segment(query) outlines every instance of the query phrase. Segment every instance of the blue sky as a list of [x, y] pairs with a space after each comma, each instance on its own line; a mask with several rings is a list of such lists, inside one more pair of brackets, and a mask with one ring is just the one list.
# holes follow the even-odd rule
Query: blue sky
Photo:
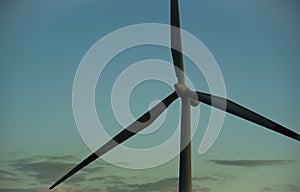
[[[72, 165], [91, 152], [81, 138], [76, 128], [72, 110], [72, 85], [77, 68], [83, 56], [96, 41], [111, 32], [125, 26], [141, 23], [169, 23], [169, 1], [139, 1], [135, 0], [123, 1], [41, 1], [32, 0], [24, 2], [2, 1], [0, 8], [0, 37], [1, 115], [0, 164], [1, 172], [0, 191], [16, 190], [23, 191], [42, 191], [46, 188]], [[180, 1], [182, 27], [200, 39], [212, 53], [220, 66], [225, 81], [227, 97], [300, 133], [299, 125], [300, 103], [299, 75], [300, 47], [300, 3], [295, 0], [250, 0], [239, 1], [233, 0], [220, 2], [203, 0]], [[220, 135], [214, 146], [204, 156], [199, 156], [197, 152], [208, 118], [209, 107], [201, 106], [202, 120], [193, 141], [193, 161], [194, 187], [200, 191], [276, 191], [300, 191], [300, 187], [295, 178], [300, 178], [299, 162], [300, 158], [299, 143], [243, 120], [227, 115]], [[121, 186], [128, 186], [128, 191], [136, 189], [164, 191], [164, 187], [169, 186], [171, 192], [176, 186], [178, 158], [159, 168], [139, 171], [127, 170], [109, 165], [100, 160], [80, 175], [74, 181], [62, 185], [62, 190], [68, 191], [105, 189], [109, 191], [121, 191]], [[168, 49], [136, 48], [117, 58], [102, 78], [112, 83], [114, 75], [119, 71], [117, 62], [124, 58], [125, 65], [130, 65], [131, 60], [155, 58], [171, 61], [171, 56]], [[209, 91], [201, 76], [192, 66], [185, 69], [198, 90]], [[100, 116], [103, 112], [107, 123], [113, 118], [109, 104], [96, 101]], [[144, 111], [149, 104], [131, 102], [134, 114]], [[177, 119], [179, 101], [171, 107], [168, 119]], [[153, 95], [153, 99], [161, 99], [172, 90], [162, 87], [162, 91]], [[142, 88], [137, 90], [136, 97], [147, 93]], [[131, 140], [127, 145], [134, 146], [135, 140]], [[100, 97], [109, 97], [97, 91]], [[57, 166], [57, 172], [48, 169]], [[137, 146], [142, 141], [136, 138]], [[99, 171], [93, 172], [92, 167]]]

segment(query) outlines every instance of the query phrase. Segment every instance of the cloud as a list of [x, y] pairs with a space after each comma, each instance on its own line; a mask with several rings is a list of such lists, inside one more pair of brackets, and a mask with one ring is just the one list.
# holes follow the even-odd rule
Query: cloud
[[205, 187], [198, 189], [202, 192], [209, 192], [210, 190], [210, 188], [208, 187]]
[[293, 161], [291, 160], [208, 160], [211, 162], [220, 165], [236, 166], [247, 167], [267, 166], [271, 166], [284, 164], [285, 163]]
[[0, 170], [0, 176], [18, 176], [16, 174], [8, 171], [2, 170]]
[[70, 155], [67, 155], [63, 156], [40, 156], [45, 158], [49, 160], [47, 161], [72, 161], [76, 160], [75, 157], [74, 157]]
[[103, 184], [108, 185], [123, 185], [127, 184], [123, 181], [127, 178], [123, 177], [114, 175], [108, 175], [110, 176], [100, 177], [93, 177], [86, 180], [91, 181], [97, 181], [97, 182], [101, 181]]
[[121, 186], [112, 186], [107, 188], [106, 190], [109, 192], [113, 192], [126, 191], [131, 192], [136, 191], [151, 192], [173, 192], [178, 191], [178, 178], [167, 178], [156, 182], [141, 184], [129, 184]]
[[18, 178], [17, 174], [15, 174], [15, 173], [3, 170], [0, 170], [0, 180], [2, 181], [6, 180], [7, 181], [20, 181], [21, 179], [22, 178]]
[[75, 187], [71, 187], [69, 188], [58, 188], [50, 191], [49, 189], [45, 188], [28, 188], [30, 189], [14, 188], [9, 189], [7, 188], [0, 188], [0, 192], [107, 192], [106, 190], [96, 189], [85, 188]]
[[102, 181], [106, 179], [105, 177], [94, 177], [90, 178], [87, 178], [86, 181]]
[[[76, 174], [78, 175], [73, 175], [69, 180], [68, 178], [65, 182], [64, 180], [64, 183], [69, 184], [75, 185], [73, 184], [79, 185], [80, 182], [84, 182], [86, 179], [84, 175], [82, 174]], [[54, 179], [53, 181], [55, 181]]]
[[36, 190], [36, 192], [105, 192], [104, 190], [96, 189], [85, 188], [75, 187], [71, 187], [69, 188], [58, 188], [50, 191], [49, 189], [45, 188], [41, 188]]
[[270, 187], [264, 187], [263, 186], [262, 191], [272, 191], [272, 188]]
[[227, 174], [223, 173], [215, 173], [214, 176], [219, 178], [221, 180], [237, 180], [235, 179], [237, 178], [232, 175], [225, 173]]
[[35, 178], [39, 183], [44, 184], [49, 184], [49, 182], [52, 182], [64, 174], [68, 170], [72, 168], [76, 164], [71, 163], [53, 162], [32, 162], [34, 163], [17, 164], [13, 164], [13, 168], [14, 167], [19, 171], [27, 175]]
[[262, 190], [263, 192], [274, 191], [274, 192], [281, 191], [279, 192], [283, 191], [294, 192], [299, 192], [300, 190], [300, 186], [298, 186], [291, 184], [275, 184], [277, 185], [267, 186], [263, 187]]
[[16, 188], [10, 189], [4, 188], [0, 188], [0, 192], [36, 192], [36, 189], [26, 189]]
[[[15, 160], [9, 162], [9, 165], [14, 168], [17, 173], [20, 172], [26, 175], [35, 179], [38, 183], [43, 184], [50, 184], [54, 182], [74, 167], [78, 162], [74, 163], [75, 158], [69, 154], [64, 156], [35, 156], [27, 158], [23, 158]], [[83, 169], [78, 173], [65, 181], [65, 183], [70, 184], [78, 184], [86, 180], [86, 175], [94, 173], [101, 171], [104, 167], [96, 166], [90, 166]], [[5, 174], [4, 170], [1, 174]], [[0, 173], [0, 178], [3, 178]], [[12, 174], [14, 173], [9, 173]], [[12, 178], [7, 178], [10, 179]]]
[[137, 186], [137, 191], [155, 191], [155, 190], [164, 192], [167, 191], [177, 191], [178, 189], [178, 178], [168, 178], [161, 180], [157, 182], [149, 183], [138, 185]]
[[98, 177], [100, 176], [96, 177], [90, 177], [85, 180], [88, 182], [96, 182], [100, 185], [102, 184], [106, 186], [115, 186], [120, 187], [118, 186], [123, 186], [127, 185], [126, 180], [126, 178], [124, 177], [112, 175], [107, 175], [109, 176]]
[[299, 192], [300, 191], [300, 187], [295, 185], [289, 184], [286, 185], [288, 189], [292, 192]]
[[103, 167], [98, 167], [100, 166], [96, 167], [87, 167], [82, 171], [89, 173], [95, 173], [103, 170]]
[[[138, 191], [149, 192], [177, 192], [178, 190], [178, 178], [166, 178], [161, 180], [154, 182], [139, 184], [127, 184], [115, 185], [105, 188], [109, 192], [117, 192], [121, 191], [134, 192]], [[201, 187], [194, 185], [193, 188], [194, 191], [205, 192], [209, 192], [211, 188], [201, 186]], [[217, 180], [217, 178], [211, 177], [202, 177], [200, 178], [197, 177], [193, 178], [193, 181], [214, 180]]]
[[201, 177], [193, 177], [193, 181], [218, 181], [221, 180], [215, 177], [208, 176], [205, 176]]
[[35, 155], [35, 156], [24, 158], [22, 158], [15, 160], [10, 161], [10, 164], [26, 164], [31, 162], [42, 161], [72, 161], [76, 160], [75, 157], [71, 156], [72, 155], [59, 156], [55, 156], [39, 155]]
[[[74, 160], [74, 156], [35, 156], [27, 158], [23, 158], [16, 160], [12, 161], [8, 164], [12, 167], [17, 171], [34, 178], [38, 183], [43, 184], [49, 184], [55, 181], [68, 171], [75, 166], [75, 164], [68, 161]], [[76, 175], [66, 181], [67, 184], [76, 183], [84, 181], [85, 179], [84, 175], [80, 174], [82, 175]]]
[[[79, 186], [73, 187], [58, 187], [51, 191], [46, 188], [38, 188], [20, 189], [22, 188], [6, 189], [0, 188], [0, 192], [118, 192], [122, 191], [131, 192], [141, 191], [146, 192], [178, 192], [178, 178], [167, 178], [154, 182], [145, 183], [139, 184], [133, 184], [125, 183], [126, 178], [113, 175], [106, 177], [102, 177], [96, 178], [102, 180], [101, 182], [105, 181], [109, 181], [109, 184], [102, 188], [83, 188]], [[194, 185], [193, 188], [194, 191], [205, 192], [209, 192], [212, 190], [208, 187], [203, 187], [203, 185], [200, 186]], [[214, 180], [217, 178], [207, 176], [203, 177], [198, 178], [198, 177], [193, 178], [193, 181]], [[86, 179], [87, 181], [92, 179]]]

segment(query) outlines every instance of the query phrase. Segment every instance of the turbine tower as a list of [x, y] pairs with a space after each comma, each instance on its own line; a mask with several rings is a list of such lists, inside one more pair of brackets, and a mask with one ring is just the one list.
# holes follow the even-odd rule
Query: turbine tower
[[276, 132], [298, 141], [300, 141], [300, 135], [293, 131], [266, 118], [228, 99], [197, 91], [192, 91], [186, 86], [185, 82], [184, 65], [183, 60], [181, 39], [179, 9], [178, 0], [170, 0], [171, 46], [171, 51], [175, 72], [178, 82], [174, 85], [175, 91], [173, 92], [131, 124], [126, 128], [81, 162], [71, 170], [52, 185], [49, 189], [52, 189], [95, 160], [99, 157], [133, 136], [148, 126], [166, 109], [177, 99], [181, 98], [181, 133], [180, 148], [179, 181], [179, 192], [192, 192], [191, 158], [191, 136], [190, 131], [191, 127], [190, 118], [190, 105], [197, 106], [200, 102], [219, 109], [262, 126]]

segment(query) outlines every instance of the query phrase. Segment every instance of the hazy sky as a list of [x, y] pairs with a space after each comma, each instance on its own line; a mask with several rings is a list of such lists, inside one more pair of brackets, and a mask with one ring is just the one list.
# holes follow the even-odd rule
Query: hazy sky
[[[0, 96], [1, 131], [0, 148], [1, 153], [0, 166], [0, 191], [46, 191], [49, 186], [72, 166], [84, 158], [91, 152], [82, 139], [76, 127], [72, 110], [72, 87], [77, 68], [86, 51], [98, 40], [109, 33], [126, 26], [141, 23], [169, 23], [169, 1], [165, 0], [139, 1], [135, 0], [85, 1], [44, 1], [30, 0], [25, 2], [3, 0], [0, 4], [0, 79]], [[204, 43], [215, 57], [224, 77], [228, 98], [241, 104], [299, 133], [300, 95], [300, 65], [300, 2], [296, 0], [235, 0], [221, 1], [195, 0], [185, 1], [181, 0], [180, 4], [182, 28], [190, 32]], [[205, 155], [200, 156], [197, 151], [209, 118], [209, 108], [201, 105], [201, 121], [193, 141], [193, 191], [209, 192], [246, 191], [299, 192], [300, 162], [300, 146], [297, 142], [243, 120], [227, 115], [221, 132], [215, 144]], [[176, 191], [178, 172], [178, 157], [168, 163], [152, 169], [140, 170], [129, 170], [110, 165], [101, 160], [92, 164], [61, 185], [57, 191]], [[122, 128], [115, 121], [112, 113], [109, 88], [123, 68], [139, 60], [153, 58], [171, 61], [170, 51], [161, 47], [136, 47], [117, 56], [105, 70], [98, 83], [96, 93], [96, 103], [99, 116], [112, 135]], [[161, 99], [171, 92], [170, 88], [154, 82], [146, 82], [145, 87], [139, 86], [132, 94], [130, 108], [136, 117], [147, 109], [152, 100]], [[150, 146], [160, 142], [162, 137], [167, 137], [172, 133], [169, 126], [162, 126], [163, 136], [156, 135], [134, 138], [125, 144], [132, 147]], [[188, 64], [185, 70], [198, 90], [209, 91], [201, 73]], [[178, 123], [180, 101], [176, 101], [171, 107], [166, 117], [168, 122]], [[153, 93], [156, 88], [161, 91]]]

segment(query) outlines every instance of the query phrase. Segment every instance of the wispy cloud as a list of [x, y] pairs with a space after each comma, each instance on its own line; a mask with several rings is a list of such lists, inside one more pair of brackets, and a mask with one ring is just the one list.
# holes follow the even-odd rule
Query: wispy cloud
[[82, 171], [89, 173], [96, 173], [103, 170], [103, 167], [98, 167], [100, 166], [96, 167], [87, 167]]
[[[52, 190], [51, 191], [52, 192], [108, 192], [105, 190], [89, 188], [71, 187], [67, 188], [59, 188]], [[0, 188], [0, 192], [50, 192], [50, 191], [49, 189], [45, 188], [30, 188], [26, 189], [18, 188]]]
[[129, 192], [137, 191], [150, 192], [173, 192], [178, 191], [178, 179], [176, 178], [167, 178], [156, 182], [141, 184], [129, 184], [121, 186], [112, 186], [107, 188], [107, 191], [110, 192], [128, 191]]
[[202, 177], [193, 177], [193, 181], [219, 181], [220, 179], [215, 177], [209, 176], [204, 176]]
[[76, 158], [70, 155], [67, 155], [63, 156], [39, 156], [42, 157], [46, 158], [48, 161], [72, 161], [76, 160]]
[[[43, 184], [49, 184], [55, 181], [67, 172], [76, 165], [74, 156], [69, 155], [64, 156], [35, 156], [27, 158], [22, 158], [9, 162], [9, 165], [17, 171], [15, 172], [20, 172], [35, 179], [38, 183]], [[64, 182], [70, 184], [78, 184], [86, 180], [86, 175], [94, 173], [101, 171], [104, 167], [96, 166], [89, 166], [82, 170], [77, 174]], [[0, 174], [1, 177], [1, 171]], [[5, 172], [2, 173], [5, 174]]]
[[24, 158], [22, 158], [10, 161], [10, 164], [25, 164], [33, 162], [42, 161], [74, 161], [76, 160], [75, 157], [71, 156], [72, 155], [58, 156], [53, 156], [39, 155], [35, 155], [35, 156]]
[[272, 191], [272, 188], [267, 186], [268, 187], [264, 187], [263, 186], [262, 191]]
[[103, 181], [107, 178], [105, 177], [90, 177], [92, 178], [88, 178], [85, 180], [90, 181]]
[[[71, 178], [66, 180], [65, 182], [66, 184], [70, 184], [78, 186], [80, 183], [80, 182], [84, 182], [86, 179], [84, 174], [76, 174], [78, 175], [73, 175]], [[53, 183], [55, 181], [59, 178], [54, 179], [56, 180], [52, 180]]]
[[34, 162], [32, 163], [16, 164], [12, 164], [12, 166], [22, 173], [35, 178], [39, 183], [43, 184], [47, 184], [51, 181], [53, 181], [62, 175], [68, 170], [74, 166], [76, 164], [71, 163], [53, 162]]
[[17, 174], [14, 173], [9, 171], [4, 170], [0, 170], [0, 180], [2, 181], [6, 180], [4, 181], [19, 181], [22, 179], [18, 177]]
[[283, 191], [294, 192], [299, 192], [300, 190], [300, 186], [298, 186], [291, 184], [275, 184], [277, 185], [266, 186], [262, 188], [262, 192], [272, 192], [272, 191], [276, 192], [281, 191], [279, 192]]
[[2, 170], [0, 170], [0, 176], [14, 176], [12, 177], [18, 176], [16, 174], [8, 171]]
[[[166, 178], [154, 182], [142, 183], [132, 183], [132, 180], [118, 175], [104, 175], [99, 177], [95, 173], [103, 171], [106, 167], [106, 163], [103, 163], [90, 165], [85, 168], [69, 179], [65, 181], [65, 185], [61, 186], [76, 186], [71, 188], [58, 188], [53, 191], [56, 192], [75, 192], [79, 191], [90, 192], [98, 191], [105, 192], [114, 192], [125, 191], [132, 192], [136, 191], [155, 192], [173, 192], [178, 191], [178, 178]], [[39, 185], [33, 185], [28, 187], [39, 187], [41, 183], [43, 186], [50, 185], [76, 165], [79, 162], [72, 156], [34, 156], [34, 157], [19, 159], [12, 161], [9, 164], [15, 171], [0, 170], [0, 176], [7, 178], [16, 179], [20, 173], [24, 174], [34, 179], [32, 183], [36, 183]], [[262, 166], [271, 166], [284, 164], [293, 161], [291, 160], [224, 160], [214, 159], [209, 161], [215, 164], [229, 166], [253, 167]], [[209, 192], [213, 190], [209, 187], [197, 184], [199, 183], [208, 182], [223, 182], [228, 179], [235, 179], [229, 175], [213, 175], [209, 175], [201, 177], [193, 177], [193, 184], [194, 190], [201, 192]], [[5, 191], [28, 192], [33, 191], [44, 192], [49, 190], [45, 188], [33, 188], [29, 189], [16, 189], [12, 190], [8, 189], [0, 189], [0, 192]], [[82, 188], [83, 181], [89, 184], [99, 183], [99, 189]], [[294, 192], [299, 191], [299, 187], [292, 185], [285, 185], [285, 189]], [[268, 188], [267, 187], [263, 189], [263, 191], [272, 190], [272, 187]]]
[[199, 191], [202, 192], [210, 192], [210, 188], [208, 187], [202, 187], [204, 188], [200, 188]]
[[137, 186], [137, 191], [152, 191], [159, 190], [163, 192], [166, 191], [177, 191], [178, 187], [178, 178], [167, 178], [162, 180], [161, 180], [157, 182], [152, 183], [148, 183], [140, 185]]
[[293, 161], [291, 160], [208, 160], [211, 162], [220, 165], [234, 166], [249, 167], [266, 166], [270, 166], [279, 165]]
[[6, 188], [0, 188], [0, 192], [35, 192], [38, 190], [34, 189], [29, 189], [15, 188], [10, 189]]
[[125, 183], [126, 178], [124, 177], [113, 175], [109, 175], [107, 176], [99, 177], [99, 176], [87, 178], [86, 181], [97, 181], [98, 183], [102, 183], [106, 185], [126, 185], [126, 181]]
[[212, 176], [216, 177], [221, 180], [234, 180], [237, 178], [232, 175], [227, 173], [223, 173], [217, 172], [219, 173], [216, 173]]
[[[149, 192], [177, 192], [178, 190], [178, 178], [166, 178], [161, 180], [154, 182], [139, 184], [125, 184], [107, 187], [106, 190], [109, 192], [117, 192], [121, 191], [134, 192], [138, 191]], [[207, 187], [203, 187], [195, 186], [194, 184], [194, 189], [195, 191], [204, 192], [209, 192], [211, 188]], [[193, 181], [213, 180], [217, 180], [217, 178], [211, 177], [199, 177], [201, 178], [195, 177], [194, 176]]]
[[300, 191], [300, 187], [295, 185], [290, 184], [286, 184], [286, 187], [292, 192], [299, 192]]
[[[179, 187], [175, 186], [169, 186], [169, 181], [165, 181], [167, 185], [153, 186], [151, 185], [153, 184], [146, 184], [138, 186], [133, 185], [129, 186], [119, 187], [110, 187], [106, 189], [88, 188], [75, 187], [63, 188], [59, 188], [52, 190], [51, 191], [52, 192], [121, 192], [119, 191], [134, 192], [138, 191], [145, 192], [177, 192]], [[4, 188], [0, 188], [0, 192], [50, 192], [50, 191], [49, 189], [45, 188], [28, 188], [30, 189], [14, 188], [8, 189]], [[198, 189], [195, 191], [204, 192], [210, 192], [210, 188], [207, 187], [203, 187]], [[165, 182], [163, 181], [159, 181], [158, 184], [162, 184]]]

